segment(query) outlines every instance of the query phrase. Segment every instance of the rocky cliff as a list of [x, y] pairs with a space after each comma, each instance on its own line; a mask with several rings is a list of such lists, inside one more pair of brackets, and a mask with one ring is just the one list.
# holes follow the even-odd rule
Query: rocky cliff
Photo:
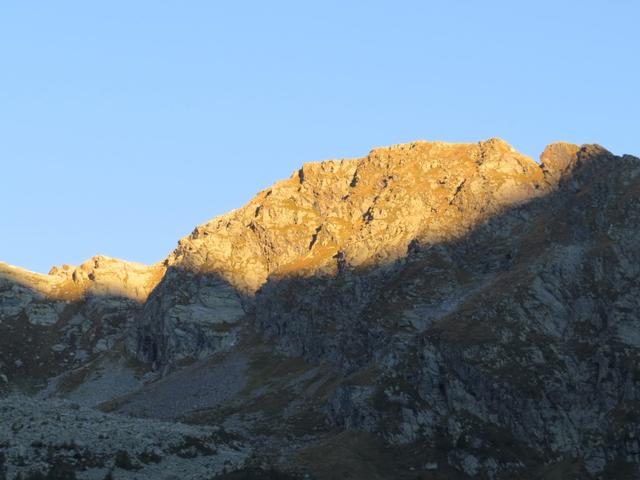
[[[249, 310], [255, 296], [267, 282], [282, 283], [291, 278], [333, 276], [348, 269], [386, 268], [406, 256], [410, 246], [419, 243], [437, 244], [462, 237], [475, 226], [507, 208], [542, 195], [552, 187], [536, 162], [518, 153], [502, 140], [493, 139], [479, 144], [448, 144], [437, 142], [422, 142], [376, 149], [363, 159], [306, 164], [289, 178], [260, 193], [248, 205], [196, 228], [190, 236], [182, 240], [166, 262], [172, 274], [167, 275], [144, 309], [148, 314], [141, 317], [138, 350], [143, 359], [165, 363], [185, 355], [193, 355], [194, 331], [186, 342], [170, 341], [178, 321], [185, 330], [198, 321], [197, 312], [206, 312], [206, 323], [210, 325], [212, 316], [221, 322], [233, 323]], [[183, 317], [172, 315], [182, 302], [176, 298], [161, 312], [158, 306], [186, 285], [193, 286], [185, 277], [195, 275], [207, 285], [199, 289], [199, 298], [210, 299], [193, 305], [194, 292], [189, 292]], [[563, 167], [550, 165], [553, 172], [560, 172]], [[212, 349], [220, 342], [210, 341]]]
[[475, 144], [416, 143], [376, 149], [364, 158], [306, 164], [290, 177], [261, 192], [245, 206], [197, 227], [162, 263], [149, 267], [98, 257], [77, 268], [63, 267], [43, 276], [0, 265], [0, 328], [20, 341], [0, 344], [0, 363], [5, 391], [23, 389], [43, 397], [59, 396], [120, 415], [144, 416], [204, 425], [222, 425], [253, 449], [246, 466], [273, 465], [295, 476], [369, 478], [638, 478], [640, 461], [640, 323], [640, 159], [627, 155], [618, 157], [596, 145], [551, 144], [536, 162], [495, 138]]

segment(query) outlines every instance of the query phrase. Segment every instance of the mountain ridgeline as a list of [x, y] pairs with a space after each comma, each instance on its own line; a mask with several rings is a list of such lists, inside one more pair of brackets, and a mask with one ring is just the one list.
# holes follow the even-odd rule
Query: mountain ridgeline
[[[616, 156], [597, 145], [551, 144], [536, 162], [497, 138], [473, 144], [421, 142], [374, 149], [365, 158], [304, 164], [294, 175], [257, 194], [247, 205], [195, 228], [163, 262], [149, 266], [98, 256], [78, 267], [62, 266], [43, 276], [0, 263], [0, 394], [6, 415], [0, 478], [62, 463], [80, 478], [142, 478], [187, 471], [191, 478], [244, 478], [256, 471], [285, 478], [454, 479], [639, 478], [640, 454], [640, 159], [629, 155]], [[50, 449], [36, 448], [27, 428], [14, 432], [8, 425], [29, 423], [38, 411], [52, 412], [52, 402], [69, 412], [64, 429], [82, 440], [89, 459], [70, 461], [59, 441], [37, 439]], [[123, 466], [120, 446], [81, 428], [81, 417], [101, 425], [128, 423], [133, 435], [155, 437], [171, 421], [175, 440], [131, 446], [133, 458]]]

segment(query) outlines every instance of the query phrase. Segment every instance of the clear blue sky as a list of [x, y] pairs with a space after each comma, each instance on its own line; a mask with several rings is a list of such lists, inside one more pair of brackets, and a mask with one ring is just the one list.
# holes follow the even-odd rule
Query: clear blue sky
[[164, 258], [194, 226], [247, 202], [256, 192], [285, 177], [305, 161], [362, 156], [373, 147], [416, 140], [475, 141], [497, 135], [536, 159], [545, 144], [558, 140], [602, 144], [614, 152], [640, 155], [640, 2], [636, 1], [327, 1], [310, 2], [122, 1], [8, 1], [0, 3], [0, 260], [45, 272], [55, 263], [78, 263], [97, 253], [150, 263]]

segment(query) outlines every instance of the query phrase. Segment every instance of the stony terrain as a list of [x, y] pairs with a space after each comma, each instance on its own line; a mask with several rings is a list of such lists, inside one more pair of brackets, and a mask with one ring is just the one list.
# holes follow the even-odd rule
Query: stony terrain
[[[429, 479], [638, 478], [640, 474], [640, 323], [640, 159], [627, 155], [619, 157], [596, 145], [551, 144], [536, 163], [497, 138], [475, 144], [421, 142], [375, 149], [365, 158], [307, 164], [290, 177], [261, 192], [245, 206], [198, 227], [162, 262], [150, 267], [98, 256], [79, 267], [54, 268], [46, 277], [0, 263], [0, 385], [10, 414], [75, 424], [80, 410], [86, 423], [105, 422], [132, 434], [153, 437], [159, 426], [175, 425], [172, 435], [186, 435], [184, 428], [224, 427], [225, 436], [216, 437], [216, 452], [240, 452], [227, 467], [227, 479], [234, 468], [273, 468], [296, 478]], [[16, 452], [26, 448], [28, 463], [40, 464], [30, 439], [10, 430], [1, 444], [10, 475], [22, 468]], [[220, 471], [214, 458], [187, 463], [165, 453], [163, 463], [211, 477]], [[79, 479], [95, 473], [92, 466], [75, 464]], [[101, 453], [106, 471], [114, 465], [112, 448]], [[16, 391], [35, 396], [18, 410]], [[130, 472], [115, 469], [114, 478], [130, 478]], [[77, 403], [61, 408], [57, 396]], [[54, 409], [73, 412], [60, 420]], [[38, 440], [55, 449], [55, 438]], [[110, 412], [107, 416], [83, 407]]]
[[116, 478], [198, 479], [207, 478], [227, 470], [232, 471], [242, 466], [250, 453], [242, 443], [230, 439], [222, 429], [214, 427], [198, 427], [105, 414], [80, 407], [76, 404], [57, 400], [42, 401], [22, 396], [10, 396], [0, 401], [0, 440], [9, 478], [21, 473], [25, 474], [36, 471], [48, 472], [55, 466], [61, 477], [64, 471], [77, 471], [76, 478], [102, 480], [110, 473]]

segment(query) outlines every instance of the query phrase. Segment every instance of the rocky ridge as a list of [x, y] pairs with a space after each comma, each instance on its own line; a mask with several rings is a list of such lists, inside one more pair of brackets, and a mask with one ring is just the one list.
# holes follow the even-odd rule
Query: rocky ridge
[[[131, 393], [122, 392], [99, 407], [108, 411], [204, 424], [220, 424], [252, 445], [255, 458], [294, 472], [330, 479], [338, 468], [355, 478], [462, 478], [636, 478], [640, 461], [638, 338], [640, 239], [640, 160], [629, 155], [617, 157], [597, 145], [552, 144], [543, 151], [540, 165], [497, 138], [475, 144], [421, 142], [376, 149], [365, 158], [306, 164], [289, 178], [260, 193], [245, 206], [196, 228], [163, 263], [148, 268], [102, 258], [40, 276], [0, 267], [0, 326], [41, 354], [45, 345], [57, 368], [41, 370], [42, 359], [23, 360], [25, 347], [16, 352], [0, 344], [4, 390], [30, 387], [49, 379], [48, 393], [70, 398], [106, 380], [114, 362], [129, 373]], [[333, 464], [328, 472], [318, 457]], [[140, 406], [157, 405], [153, 413]]]
[[64, 265], [52, 268], [47, 276], [32, 272], [0, 262], [0, 274], [2, 278], [12, 281], [49, 299], [69, 301], [77, 300], [89, 296], [107, 296], [129, 298], [143, 303], [149, 294], [153, 290], [164, 274], [164, 266], [160, 264], [149, 266], [138, 263], [124, 261], [101, 255], [93, 257], [79, 266]]
[[30, 386], [44, 386], [49, 378], [84, 364], [101, 354], [117, 348], [132, 325], [135, 314], [163, 276], [165, 268], [162, 264], [150, 266], [119, 260], [103, 256], [96, 256], [76, 268], [68, 265], [53, 268], [48, 275], [39, 274], [6, 264], [0, 263], [0, 327], [6, 333], [0, 339], [0, 390], [8, 383], [16, 382], [23, 388]]
[[[177, 327], [175, 317], [158, 312], [156, 302], [168, 302], [177, 285], [193, 284], [184, 278], [195, 275], [222, 296], [222, 306], [215, 297], [212, 307], [205, 305], [208, 322], [217, 317], [220, 322], [232, 323], [238, 319], [261, 287], [270, 281], [303, 276], [334, 275], [341, 269], [388, 265], [405, 256], [411, 242], [439, 243], [461, 237], [473, 227], [508, 207], [542, 195], [552, 187], [546, 180], [544, 172], [535, 161], [517, 152], [503, 140], [493, 139], [478, 144], [449, 144], [438, 142], [421, 142], [376, 149], [363, 159], [323, 162], [305, 165], [289, 178], [260, 193], [246, 206], [196, 228], [191, 235], [181, 240], [166, 262], [170, 271], [148, 303], [139, 321], [141, 336], [135, 348], [143, 359], [165, 363], [193, 353], [187, 345], [194, 345], [194, 333], [188, 334], [189, 340], [176, 345], [165, 341], [172, 336], [156, 330], [174, 331]], [[220, 340], [210, 340], [211, 351], [220, 348]], [[180, 325], [198, 323], [197, 319], [185, 318]]]

